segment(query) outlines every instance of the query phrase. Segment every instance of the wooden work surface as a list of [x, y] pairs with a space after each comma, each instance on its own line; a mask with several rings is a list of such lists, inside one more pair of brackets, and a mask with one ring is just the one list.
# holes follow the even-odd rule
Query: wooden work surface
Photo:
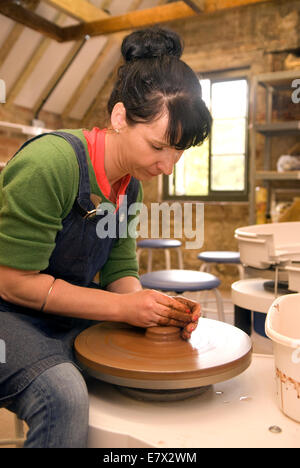
[[242, 331], [228, 324], [219, 321], [201, 318], [198, 327], [189, 341], [185, 341], [180, 338], [179, 330], [174, 327], [153, 327], [146, 330], [124, 324], [105, 322], [94, 326], [82, 332], [75, 340], [75, 349], [77, 358], [90, 374], [101, 380], [120, 385], [131, 387], [149, 389], [170, 389], [191, 388], [205, 386], [231, 378], [243, 372], [251, 363], [252, 346], [250, 338]]

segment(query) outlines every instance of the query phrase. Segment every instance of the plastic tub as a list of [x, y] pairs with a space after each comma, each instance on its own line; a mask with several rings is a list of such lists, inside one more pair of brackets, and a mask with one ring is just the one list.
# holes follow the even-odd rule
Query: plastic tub
[[300, 222], [288, 222], [286, 223], [279, 223], [265, 224], [242, 227], [235, 230], [235, 237], [238, 241], [241, 262], [245, 265], [260, 269], [264, 269], [268, 268], [272, 265], [277, 265], [292, 261], [300, 261]]
[[275, 369], [278, 403], [281, 410], [288, 416], [300, 423], [300, 294], [289, 294], [278, 298], [274, 301], [269, 310], [266, 318], [265, 331], [267, 336], [273, 341], [275, 361]]
[[288, 266], [284, 269], [286, 269], [288, 273], [288, 280], [289, 290], [297, 292], [300, 292], [300, 265], [294, 266], [296, 265], [291, 265], [293, 266]]

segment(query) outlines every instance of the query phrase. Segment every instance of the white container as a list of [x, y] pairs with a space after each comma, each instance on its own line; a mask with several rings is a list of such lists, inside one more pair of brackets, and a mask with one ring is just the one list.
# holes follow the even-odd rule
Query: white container
[[300, 292], [300, 265], [298, 266], [293, 265], [285, 267], [285, 269], [288, 273], [288, 287], [290, 291], [296, 292]]
[[272, 265], [276, 265], [283, 264], [290, 261], [300, 261], [300, 222], [289, 222], [285, 223], [278, 223], [254, 225], [239, 228], [235, 230], [235, 237], [238, 241], [241, 261], [244, 265], [260, 269], [264, 269], [268, 268]]
[[288, 416], [300, 423], [300, 294], [289, 294], [276, 299], [271, 306], [268, 312], [265, 325], [265, 331], [267, 336], [273, 341], [275, 361], [275, 368], [278, 403], [281, 410]]

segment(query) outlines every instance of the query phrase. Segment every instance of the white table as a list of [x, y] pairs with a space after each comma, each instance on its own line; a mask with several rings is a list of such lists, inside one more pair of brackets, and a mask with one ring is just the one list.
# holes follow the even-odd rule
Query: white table
[[[112, 448], [139, 448], [143, 447], [168, 448], [192, 448], [227, 447], [252, 448], [256, 447], [275, 448], [300, 448], [300, 425], [283, 414], [277, 405], [273, 356], [254, 354], [251, 365], [245, 372], [230, 380], [212, 386], [205, 394], [180, 402], [165, 403], [137, 401], [120, 393], [118, 389], [109, 384], [95, 380], [89, 383], [90, 401], [89, 447]], [[271, 433], [268, 428], [275, 425], [282, 429], [281, 433]]]
[[[235, 325], [247, 333], [251, 335], [252, 327], [252, 321], [251, 312], [257, 313], [259, 314], [254, 315], [254, 327], [257, 328], [257, 324], [256, 320], [258, 319], [260, 313], [266, 314], [277, 296], [275, 294], [264, 289], [265, 278], [253, 278], [249, 279], [241, 280], [231, 284], [231, 295], [234, 306], [235, 314]], [[261, 329], [263, 325], [258, 325], [257, 333], [262, 334]]]
[[276, 298], [275, 294], [264, 289], [264, 283], [267, 280], [263, 278], [255, 278], [253, 279], [249, 279], [241, 280], [236, 282], [231, 285], [231, 292], [232, 300], [233, 304], [239, 307], [257, 312], [263, 313], [267, 313], [269, 308], [272, 304]]

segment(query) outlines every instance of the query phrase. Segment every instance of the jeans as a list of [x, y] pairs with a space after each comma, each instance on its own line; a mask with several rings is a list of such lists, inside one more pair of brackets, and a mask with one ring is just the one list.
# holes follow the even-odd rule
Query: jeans
[[72, 363], [62, 363], [49, 368], [41, 374], [27, 387], [10, 402], [7, 409], [17, 414], [19, 418], [25, 420], [29, 428], [24, 446], [26, 448], [85, 448], [87, 443], [89, 408], [89, 404], [87, 387], [84, 379], [79, 370]]

